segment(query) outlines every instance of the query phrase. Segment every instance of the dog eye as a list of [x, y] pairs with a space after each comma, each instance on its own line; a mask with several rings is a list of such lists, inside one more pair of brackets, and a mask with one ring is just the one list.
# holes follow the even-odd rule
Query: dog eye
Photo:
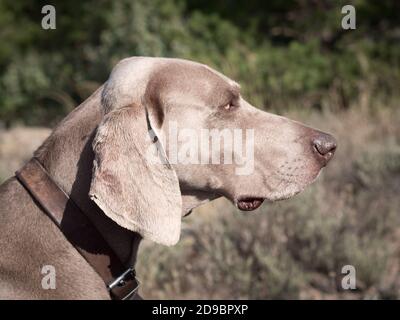
[[230, 102], [222, 107], [226, 110], [230, 110], [236, 107], [235, 106], [232, 102]]

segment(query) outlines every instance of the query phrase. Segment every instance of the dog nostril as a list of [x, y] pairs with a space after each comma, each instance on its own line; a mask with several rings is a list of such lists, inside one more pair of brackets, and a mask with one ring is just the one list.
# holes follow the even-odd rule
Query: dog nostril
[[312, 142], [314, 149], [317, 153], [318, 155], [323, 157], [326, 161], [329, 161], [333, 155], [336, 149], [337, 145], [335, 138], [328, 134], [323, 133], [319, 133], [313, 140]]

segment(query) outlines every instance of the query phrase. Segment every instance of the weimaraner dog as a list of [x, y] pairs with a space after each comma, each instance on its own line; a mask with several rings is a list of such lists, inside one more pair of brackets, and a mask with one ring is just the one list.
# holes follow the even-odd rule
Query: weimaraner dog
[[[242, 98], [239, 85], [227, 77], [202, 64], [180, 59], [133, 57], [118, 62], [106, 83], [64, 119], [33, 155], [55, 183], [86, 215], [118, 257], [128, 267], [134, 265], [139, 242], [143, 237], [164, 245], [174, 245], [180, 238], [181, 219], [194, 208], [208, 201], [224, 196], [242, 211], [249, 211], [258, 208], [264, 200], [271, 201], [286, 199], [300, 192], [315, 179], [334, 154], [336, 142], [333, 137], [294, 121], [259, 110]], [[0, 299], [110, 299], [110, 294], [103, 280], [77, 249], [80, 245], [90, 252], [91, 237], [87, 236], [84, 243], [71, 243], [38, 202], [16, 177], [11, 177], [0, 188]], [[225, 131], [219, 148], [210, 148], [211, 134], [193, 147], [193, 135], [200, 138], [206, 132]], [[43, 266], [53, 266], [55, 271], [56, 286], [51, 288], [43, 287]], [[226, 132], [237, 138], [234, 146], [229, 146]], [[75, 224], [75, 220], [64, 214], [62, 223]], [[229, 159], [229, 151], [234, 153], [234, 159]], [[236, 149], [237, 142], [246, 145]], [[249, 162], [248, 170], [240, 171]]]

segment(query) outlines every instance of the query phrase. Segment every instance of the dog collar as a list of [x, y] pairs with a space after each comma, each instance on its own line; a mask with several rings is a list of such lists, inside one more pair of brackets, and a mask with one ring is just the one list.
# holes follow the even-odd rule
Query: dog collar
[[[140, 283], [136, 278], [136, 274], [133, 267], [127, 268], [121, 261], [98, 230], [84, 213], [66, 193], [58, 186], [45, 169], [36, 158], [32, 158], [25, 166], [15, 173], [17, 179], [39, 205], [43, 212], [47, 214], [63, 233], [68, 240], [102, 278], [112, 299], [119, 300], [134, 299], [138, 297], [138, 291]], [[63, 220], [65, 214], [68, 214], [68, 221]], [[90, 243], [86, 240], [90, 238]], [[75, 221], [71, 224], [69, 221]]]

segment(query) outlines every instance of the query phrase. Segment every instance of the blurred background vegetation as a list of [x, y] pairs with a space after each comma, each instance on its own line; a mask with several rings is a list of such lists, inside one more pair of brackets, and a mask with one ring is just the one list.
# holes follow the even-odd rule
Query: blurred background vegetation
[[[164, 248], [146, 242], [139, 260], [139, 275], [144, 284], [143, 292], [146, 298], [400, 298], [400, 110], [400, 2], [395, 0], [366, 0], [344, 1], [315, 0], [259, 1], [201, 0], [39, 1], [0, 0], [0, 173], [2, 180], [15, 169], [48, 134], [48, 129], [16, 128], [22, 125], [52, 127], [105, 81], [116, 62], [125, 57], [137, 55], [187, 58], [205, 63], [233, 78], [242, 85], [244, 96], [253, 104], [268, 111], [286, 115], [332, 133], [339, 139], [339, 148], [335, 159], [319, 180], [309, 190], [289, 201], [263, 206], [256, 215], [239, 213], [222, 199], [198, 210], [186, 219], [181, 242], [174, 248]], [[346, 264], [355, 265], [357, 272], [357, 290], [345, 291], [340, 287], [341, 267]], [[41, 29], [41, 7], [53, 3], [57, 12], [57, 30]], [[347, 4], [355, 5], [357, 30], [341, 29], [341, 7]]]

